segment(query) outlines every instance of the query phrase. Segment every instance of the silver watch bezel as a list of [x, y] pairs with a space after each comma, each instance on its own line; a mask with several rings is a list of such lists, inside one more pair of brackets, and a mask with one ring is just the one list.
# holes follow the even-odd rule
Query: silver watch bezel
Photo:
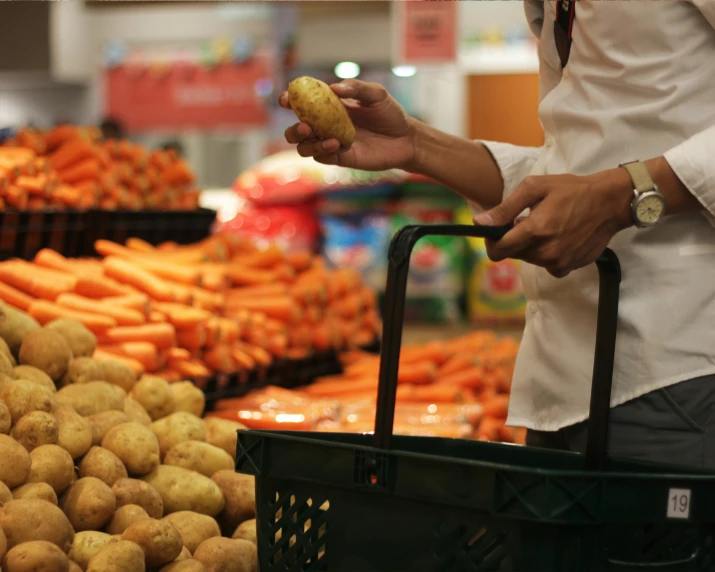
[[[634, 194], [634, 198], [631, 204], [631, 217], [634, 223], [637, 228], [649, 228], [657, 225], [665, 214], [666, 207], [665, 198], [656, 185], [655, 184], [651, 190], [640, 192], [636, 189], [633, 190]], [[653, 196], [658, 197], [662, 205], [662, 209], [659, 217], [654, 222], [644, 222], [639, 219], [637, 213], [638, 205], [645, 199]]]

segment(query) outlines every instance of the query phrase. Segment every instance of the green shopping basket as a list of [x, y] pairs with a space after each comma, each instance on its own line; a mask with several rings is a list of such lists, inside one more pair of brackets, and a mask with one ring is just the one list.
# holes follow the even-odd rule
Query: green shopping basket
[[470, 236], [498, 239], [507, 229], [465, 226], [429, 225], [405, 227], [395, 235], [390, 245], [376, 422], [374, 435], [247, 430], [239, 432], [237, 471], [255, 476], [259, 565], [261, 572], [477, 572], [489, 571], [566, 572], [641, 571], [645, 569], [676, 571], [714, 570], [715, 476], [709, 472], [607, 458], [606, 451], [608, 418], [615, 347], [620, 269], [615, 253], [607, 250], [597, 262], [600, 280], [596, 343], [587, 448], [584, 455], [511, 445], [452, 439], [392, 435], [403, 314], [410, 254], [417, 240], [428, 235]]

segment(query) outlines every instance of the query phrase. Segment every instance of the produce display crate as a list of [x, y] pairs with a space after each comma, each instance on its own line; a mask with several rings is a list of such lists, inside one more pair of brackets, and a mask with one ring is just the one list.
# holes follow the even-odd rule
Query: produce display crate
[[105, 211], [99, 210], [77, 211], [68, 210], [60, 211], [19, 211], [7, 210], [0, 212], [0, 261], [11, 258], [32, 259], [41, 248], [51, 248], [68, 257], [96, 256], [93, 245], [98, 238], [122, 243], [129, 237], [140, 238], [154, 245], [169, 241], [181, 244], [190, 244], [204, 239], [209, 236], [216, 217], [215, 211], [208, 209], [198, 209], [193, 211]]
[[375, 435], [336, 434], [257, 430], [240, 431], [236, 465], [238, 472], [255, 476], [259, 564], [261, 572], [285, 571], [394, 572], [474, 572], [478, 571], [583, 572], [662, 570], [684, 571], [715, 570], [715, 475], [700, 470], [613, 459], [605, 454], [615, 347], [620, 269], [616, 256], [608, 250], [597, 262], [601, 282], [587, 447], [584, 455], [493, 443], [425, 437], [392, 436], [409, 255], [416, 241], [429, 234], [499, 238], [507, 229], [464, 226], [408, 226], [394, 236], [390, 247]]

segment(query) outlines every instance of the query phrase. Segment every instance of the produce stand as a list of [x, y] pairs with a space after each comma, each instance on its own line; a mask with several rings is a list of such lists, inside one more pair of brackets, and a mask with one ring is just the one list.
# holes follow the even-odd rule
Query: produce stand
[[394, 237], [390, 247], [375, 435], [333, 434], [252, 430], [239, 432], [237, 472], [256, 476], [257, 529], [260, 571], [441, 572], [503, 570], [544, 571], [713, 570], [713, 525], [715, 521], [715, 475], [698, 470], [611, 459], [605, 454], [617, 323], [620, 268], [616, 256], [608, 250], [597, 262], [601, 282], [588, 440], [585, 455], [462, 440], [392, 435], [393, 422], [409, 257], [416, 241], [429, 234], [499, 238], [507, 229], [464, 226], [407, 226]]

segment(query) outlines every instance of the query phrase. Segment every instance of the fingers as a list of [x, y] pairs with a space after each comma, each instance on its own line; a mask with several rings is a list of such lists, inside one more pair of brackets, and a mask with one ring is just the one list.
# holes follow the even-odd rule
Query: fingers
[[498, 205], [488, 211], [481, 213], [474, 218], [475, 224], [489, 226], [501, 226], [513, 223], [525, 210], [532, 207], [540, 201], [546, 195], [547, 187], [542, 177], [527, 177], [514, 191], [511, 195], [504, 200]]
[[387, 99], [389, 95], [386, 89], [380, 84], [351, 79], [343, 81], [340, 83], [331, 85], [332, 90], [341, 98], [346, 99], [353, 99], [365, 106], [375, 105]]
[[304, 123], [298, 123], [288, 128], [287, 128], [284, 134], [287, 142], [291, 144], [297, 144], [309, 139], [313, 139], [315, 137], [310, 126]]
[[340, 148], [340, 143], [335, 139], [329, 139], [324, 141], [312, 139], [313, 140], [304, 141], [298, 144], [297, 149], [298, 153], [303, 157], [316, 157], [329, 154], [335, 154]]
[[285, 91], [280, 95], [279, 100], [279, 105], [285, 109], [292, 109], [292, 108], [289, 101], [288, 93], [289, 92]]
[[493, 261], [500, 261], [509, 258], [518, 258], [523, 259], [523, 254], [533, 247], [533, 242], [534, 238], [527, 222], [522, 222], [513, 228], [503, 236], [500, 240], [496, 241], [489, 240], [485, 241], [489, 258]]

